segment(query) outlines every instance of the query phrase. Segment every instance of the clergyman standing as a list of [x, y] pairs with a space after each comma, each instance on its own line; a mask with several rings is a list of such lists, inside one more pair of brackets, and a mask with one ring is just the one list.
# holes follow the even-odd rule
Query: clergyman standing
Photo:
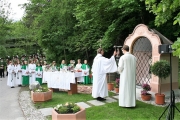
[[93, 82], [92, 93], [92, 97], [97, 99], [98, 101], [102, 101], [107, 100], [104, 98], [108, 96], [107, 82], [106, 75], [108, 73], [112, 73], [117, 71], [117, 67], [115, 59], [116, 51], [114, 51], [114, 53], [110, 59], [103, 57], [104, 53], [104, 50], [101, 48], [100, 47], [97, 51], [97, 54], [95, 58], [94, 59], [92, 67], [93, 77]]
[[120, 81], [119, 90], [120, 88], [119, 95], [119, 106], [124, 107], [135, 107], [136, 105], [136, 74], [136, 62], [137, 60], [135, 56], [129, 53], [129, 46], [125, 45], [121, 49], [124, 55], [121, 56], [119, 60], [118, 66], [118, 70], [120, 74]]

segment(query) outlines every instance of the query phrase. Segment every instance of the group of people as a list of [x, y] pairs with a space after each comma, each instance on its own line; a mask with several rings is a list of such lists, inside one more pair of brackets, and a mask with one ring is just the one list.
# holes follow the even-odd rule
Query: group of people
[[129, 52], [129, 46], [125, 45], [124, 45], [121, 50], [124, 55], [121, 56], [119, 60], [118, 65], [116, 63], [115, 57], [117, 53], [117, 51], [115, 51], [110, 59], [103, 57], [104, 53], [103, 49], [102, 48], [98, 48], [96, 57], [94, 59], [92, 67], [93, 81], [92, 93], [92, 97], [97, 99], [98, 101], [102, 101], [107, 100], [104, 98], [108, 96], [107, 82], [106, 77], [107, 72], [108, 73], [112, 73], [116, 72], [120, 73], [119, 92], [119, 106], [124, 107], [135, 107], [136, 105], [136, 86], [135, 82], [136, 74], [136, 61], [137, 61], [136, 57]]
[[57, 66], [55, 61], [54, 60], [51, 64], [47, 64], [47, 62], [45, 61], [41, 62], [35, 58], [30, 58], [28, 61], [24, 59], [22, 62], [21, 59], [17, 59], [9, 60], [7, 67], [8, 76], [7, 85], [13, 88], [16, 86], [24, 86], [32, 84], [36, 81], [38, 81], [41, 86], [42, 82], [43, 72], [48, 71], [53, 71], [51, 72], [60, 71], [66, 71], [70, 70], [72, 72], [71, 70], [73, 70], [73, 72], [83, 72], [84, 74], [84, 76], [80, 77], [77, 78], [77, 82], [80, 83], [87, 84], [91, 84], [92, 82], [91, 78], [89, 77], [90, 67], [87, 63], [87, 60], [84, 60], [84, 64], [81, 64], [81, 60], [79, 59], [77, 60], [77, 64], [75, 65], [74, 66], [75, 62], [74, 60], [70, 60], [70, 63], [67, 65], [64, 59], [62, 62], [60, 65], [61, 66]]
[[41, 83], [42, 85], [42, 74], [43, 72], [42, 67], [39, 62], [36, 65], [35, 62], [33, 60], [29, 60], [29, 65], [28, 62], [25, 60], [21, 65], [19, 60], [15, 61], [9, 61], [9, 63], [7, 67], [8, 77], [7, 81], [7, 85], [11, 87], [12, 88], [14, 88], [16, 86], [25, 86], [31, 84], [32, 84], [36, 81], [38, 81], [40, 85]]

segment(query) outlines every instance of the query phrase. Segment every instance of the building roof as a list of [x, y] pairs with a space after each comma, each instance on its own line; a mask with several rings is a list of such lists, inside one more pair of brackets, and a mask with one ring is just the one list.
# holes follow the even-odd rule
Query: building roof
[[161, 33], [154, 29], [150, 29], [151, 32], [153, 32], [158, 35], [161, 41], [161, 44], [173, 44], [173, 42], [161, 34]]

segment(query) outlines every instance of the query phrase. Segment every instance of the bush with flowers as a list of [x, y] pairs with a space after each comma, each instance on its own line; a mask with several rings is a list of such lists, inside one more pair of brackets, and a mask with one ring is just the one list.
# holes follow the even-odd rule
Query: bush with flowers
[[80, 111], [80, 107], [76, 104], [74, 103], [70, 103], [68, 102], [64, 104], [59, 104], [55, 107], [54, 108], [55, 111], [59, 114], [67, 114], [76, 113], [76, 112]]
[[142, 95], [149, 95], [151, 94], [147, 92], [151, 90], [151, 89], [150, 85], [146, 83], [144, 84], [142, 84], [142, 88], [143, 90], [141, 92]]
[[34, 90], [34, 92], [46, 92], [50, 90], [46, 87], [39, 87], [39, 88]]
[[119, 88], [119, 83], [120, 79], [118, 77], [115, 82], [116, 84], [115, 83], [116, 86], [114, 87]]

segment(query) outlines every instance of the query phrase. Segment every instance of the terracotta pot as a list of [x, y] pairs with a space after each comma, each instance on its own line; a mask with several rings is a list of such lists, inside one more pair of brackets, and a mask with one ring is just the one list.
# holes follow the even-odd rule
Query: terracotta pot
[[149, 101], [151, 98], [151, 94], [147, 94], [145, 95], [141, 94], [141, 97], [143, 101]]
[[159, 105], [163, 105], [165, 102], [165, 95], [163, 94], [156, 93], [155, 96], [155, 103]]
[[80, 108], [82, 109], [78, 112], [73, 114], [74, 113], [70, 114], [58, 114], [53, 108], [52, 113], [52, 120], [86, 120], [86, 113], [84, 108]]
[[108, 90], [111, 90], [109, 91], [114, 90], [114, 84], [112, 83], [108, 83]]
[[118, 93], [119, 93], [119, 88], [115, 88], [115, 92]]
[[33, 102], [41, 102], [46, 101], [52, 99], [52, 91], [50, 90], [46, 92], [35, 92], [31, 91], [31, 98]]

